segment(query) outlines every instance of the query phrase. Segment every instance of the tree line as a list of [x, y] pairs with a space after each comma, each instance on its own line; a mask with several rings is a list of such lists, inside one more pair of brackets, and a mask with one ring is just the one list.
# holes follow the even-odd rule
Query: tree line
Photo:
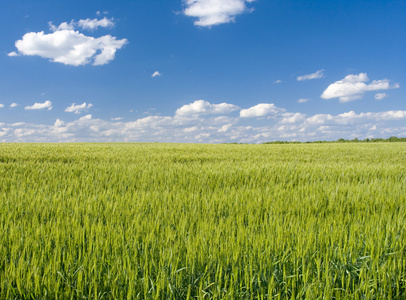
[[361, 139], [355, 138], [350, 140], [341, 138], [335, 141], [308, 141], [304, 142], [296, 141], [276, 141], [266, 142], [262, 144], [291, 144], [312, 143], [366, 143], [387, 142], [406, 142], [406, 137], [401, 137], [401, 138], [394, 136], [390, 137], [386, 139], [382, 138], [371, 138]]

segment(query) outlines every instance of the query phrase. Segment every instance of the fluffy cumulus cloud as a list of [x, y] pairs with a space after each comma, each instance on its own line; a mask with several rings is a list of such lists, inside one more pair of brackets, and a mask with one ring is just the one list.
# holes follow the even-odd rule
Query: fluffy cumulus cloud
[[11, 103], [10, 106], [10, 108], [14, 108], [18, 106], [18, 104], [16, 103]]
[[51, 33], [37, 32], [30, 32], [25, 34], [21, 40], [16, 41], [15, 45], [18, 52], [13, 51], [8, 54], [10, 56], [24, 55], [29, 56], [38, 56], [51, 60], [49, 61], [75, 66], [90, 64], [97, 65], [103, 65], [108, 63], [115, 58], [115, 52], [128, 43], [127, 39], [118, 39], [110, 35], [106, 35], [96, 38], [91, 36], [87, 36], [74, 29], [78, 26], [87, 29], [95, 30], [99, 27], [110, 27], [114, 25], [111, 19], [104, 18], [100, 20], [95, 19], [93, 20], [88, 19], [77, 22], [72, 21], [69, 23], [65, 22], [57, 26], [50, 23]]
[[277, 107], [272, 103], [261, 103], [247, 109], [242, 109], [240, 112], [240, 117], [245, 118], [254, 118], [267, 117], [276, 116], [285, 111], [286, 110]]
[[194, 23], [195, 25], [204, 27], [216, 25], [233, 22], [236, 16], [243, 13], [252, 10], [247, 7], [247, 3], [255, 2], [252, 0], [184, 0], [185, 9], [183, 11], [186, 16], [197, 18], [197, 19]]
[[4, 108], [4, 104], [1, 104], [0, 102], [0, 108]]
[[80, 104], [81, 105], [74, 103], [70, 106], [65, 109], [65, 112], [72, 112], [76, 114], [79, 114], [87, 110], [93, 106], [90, 102], [88, 105], [85, 101], [84, 103]]
[[[171, 116], [150, 115], [146, 117], [128, 121], [124, 121], [120, 118], [114, 118], [106, 120], [96, 118], [90, 114], [85, 115], [71, 122], [66, 122], [59, 118], [52, 124], [34, 124], [25, 122], [5, 123], [0, 123], [0, 142], [187, 142], [222, 143], [226, 142], [249, 143], [260, 143], [279, 140], [292, 141], [335, 140], [341, 138], [352, 139], [356, 137], [360, 139], [380, 137], [387, 138], [391, 136], [406, 136], [406, 110], [396, 110], [377, 112], [362, 112], [358, 113], [351, 111], [335, 115], [331, 114], [321, 114], [309, 115], [297, 112], [290, 112], [271, 103], [263, 103], [244, 109], [240, 109], [235, 105], [227, 103], [214, 104], [203, 100], [198, 100], [181, 107]], [[73, 104], [67, 111], [82, 111], [90, 105], [84, 103], [80, 105]], [[45, 106], [46, 102], [37, 104], [37, 108]], [[229, 113], [240, 110], [240, 115]]]
[[[122, 121], [117, 118], [104, 120], [88, 114], [70, 122], [66, 122], [59, 118], [51, 124], [34, 124], [25, 122], [7, 123], [0, 123], [0, 142], [194, 142], [217, 143], [229, 142], [248, 143], [259, 143], [278, 140], [297, 141], [352, 139], [356, 137], [360, 139], [379, 137], [387, 138], [391, 136], [406, 136], [406, 110], [374, 112], [362, 112], [358, 113], [351, 111], [335, 115], [331, 114], [323, 114], [309, 115], [297, 112], [289, 112], [270, 103], [266, 105], [262, 103], [240, 111], [244, 111], [257, 118], [245, 118], [229, 113], [238, 107], [231, 104], [213, 104], [207, 101], [200, 100], [181, 107], [171, 116], [153, 115], [129, 121]], [[263, 116], [273, 116], [267, 119]]]
[[24, 110], [41, 110], [43, 109], [52, 110], [52, 102], [48, 100], [43, 103], [36, 103], [31, 106], [25, 106]]
[[319, 70], [314, 73], [304, 75], [300, 76], [297, 77], [297, 80], [300, 81], [316, 79], [319, 79], [324, 77], [324, 69], [320, 69], [322, 70]]
[[289, 113], [284, 113], [283, 112], [282, 117], [280, 121], [279, 120], [280, 124], [294, 124], [305, 120], [306, 119], [306, 115], [305, 114], [297, 113], [293, 113], [287, 112]]
[[388, 79], [374, 80], [368, 84], [369, 79], [366, 73], [361, 73], [357, 75], [348, 75], [343, 79], [330, 84], [320, 97], [326, 99], [330, 99], [337, 98], [343, 103], [360, 99], [364, 97], [365, 92], [372, 91], [385, 90], [399, 88], [399, 83], [391, 84]]
[[235, 105], [226, 103], [212, 104], [207, 101], [203, 100], [197, 100], [192, 103], [185, 105], [180, 108], [176, 110], [176, 115], [180, 115], [185, 116], [189, 115], [220, 114], [226, 114], [239, 109], [239, 107]]

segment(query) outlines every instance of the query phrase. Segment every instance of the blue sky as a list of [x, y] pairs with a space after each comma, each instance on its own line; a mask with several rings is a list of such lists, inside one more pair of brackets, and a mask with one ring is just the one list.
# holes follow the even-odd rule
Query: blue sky
[[317, 0], [312, 1], [286, 0], [221, 0], [43, 1], [19, 1], [3, 0], [0, 15], [1, 36], [0, 51], [0, 142], [204, 142], [208, 143], [229, 142], [258, 143], [277, 140], [300, 141], [406, 136], [406, 110], [404, 89], [406, 78], [406, 1]]

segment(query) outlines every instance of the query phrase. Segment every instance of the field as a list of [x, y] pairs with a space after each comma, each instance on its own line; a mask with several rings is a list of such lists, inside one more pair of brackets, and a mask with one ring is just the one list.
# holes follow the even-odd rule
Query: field
[[0, 299], [145, 299], [190, 299], [194, 298], [241, 299], [406, 299], [406, 143], [246, 145], [142, 144], [0, 144]]

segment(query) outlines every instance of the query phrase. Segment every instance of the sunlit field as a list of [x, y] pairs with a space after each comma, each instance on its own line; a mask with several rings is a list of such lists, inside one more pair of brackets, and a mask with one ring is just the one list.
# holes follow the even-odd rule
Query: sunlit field
[[237, 299], [406, 299], [406, 143], [242, 145], [148, 144], [0, 144], [0, 299], [135, 299], [190, 299], [194, 298]]

